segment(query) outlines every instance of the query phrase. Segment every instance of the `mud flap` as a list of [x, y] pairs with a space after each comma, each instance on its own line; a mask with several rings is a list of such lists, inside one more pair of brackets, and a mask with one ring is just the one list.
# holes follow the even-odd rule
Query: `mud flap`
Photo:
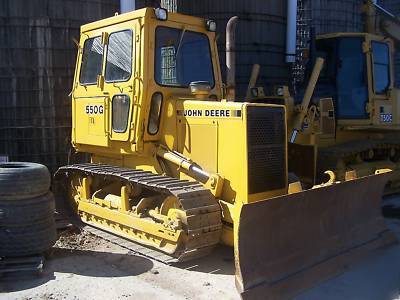
[[244, 205], [241, 211], [240, 220], [237, 230], [237, 243], [235, 248], [236, 286], [243, 299], [288, 299], [325, 280], [342, 272], [358, 259], [377, 248], [396, 243], [395, 237], [386, 227], [381, 211], [381, 200], [384, 188], [390, 174], [386, 173], [362, 178], [272, 199]]

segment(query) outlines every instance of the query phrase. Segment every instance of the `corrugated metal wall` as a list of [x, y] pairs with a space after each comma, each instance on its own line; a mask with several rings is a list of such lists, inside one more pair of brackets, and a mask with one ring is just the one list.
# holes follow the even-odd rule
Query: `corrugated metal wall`
[[[224, 71], [225, 54], [224, 50], [225, 36], [225, 27], [228, 20], [231, 16], [238, 15], [241, 21], [238, 27], [237, 42], [237, 79], [239, 94], [243, 95], [246, 89], [253, 64], [257, 63], [261, 64], [261, 70], [259, 82], [267, 86], [278, 84], [288, 84], [291, 80], [291, 67], [285, 61], [286, 7], [287, 1], [272, 0], [264, 1], [251, 0], [243, 1], [219, 1], [207, 0], [199, 1], [177, 0], [177, 12], [214, 19], [218, 23], [220, 58]], [[363, 31], [363, 24], [360, 0], [303, 0], [307, 11], [306, 15], [312, 20], [304, 20], [314, 27], [316, 34], [335, 32]], [[174, 0], [161, 0], [161, 4], [168, 7]]]
[[[160, 5], [160, 1], [162, 0], [136, 0], [137, 1], [135, 2], [136, 8], [136, 9], [140, 9], [146, 7], [159, 7]], [[135, 0], [132, 0], [134, 2]]]
[[206, 0], [198, 1], [178, 0], [177, 5], [178, 12], [211, 19], [217, 21], [219, 37], [218, 41], [223, 74], [225, 74], [225, 30], [227, 22], [231, 16], [239, 15], [240, 19], [237, 31], [236, 40], [237, 53], [236, 57], [237, 61], [236, 68], [237, 74], [236, 78], [238, 87], [239, 95], [244, 95], [247, 87], [253, 64], [259, 63], [261, 67], [259, 82], [273, 84], [280, 84], [289, 82], [290, 78], [290, 68], [285, 62], [286, 7], [286, 1], [276, 0], [262, 1], [256, 0], [238, 1], [222, 1]]
[[0, 5], [0, 154], [7, 154], [12, 161], [32, 161], [46, 164], [52, 172], [59, 166], [67, 163], [67, 156], [70, 146], [71, 111], [69, 95], [71, 88], [75, 65], [76, 50], [72, 39], [79, 39], [79, 28], [81, 24], [113, 15], [118, 9], [119, 0], [28, 0], [1, 0]]
[[315, 29], [315, 34], [320, 34], [336, 32], [362, 32], [364, 28], [364, 25], [362, 17], [362, 1], [358, 0], [305, 0], [307, 9], [311, 10], [311, 24]]
[[[400, 17], [400, 0], [380, 0], [379, 3], [380, 4], [385, 8], [391, 12], [399, 17]], [[398, 48], [395, 57], [395, 72], [396, 86], [400, 88], [400, 50], [398, 46]]]

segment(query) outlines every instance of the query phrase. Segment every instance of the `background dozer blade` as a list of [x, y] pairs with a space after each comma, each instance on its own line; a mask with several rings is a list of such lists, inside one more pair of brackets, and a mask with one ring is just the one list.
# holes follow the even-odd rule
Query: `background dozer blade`
[[386, 227], [381, 212], [381, 200], [384, 188], [390, 174], [386, 173], [362, 178], [333, 185], [275, 198], [243, 206], [237, 231], [237, 246], [235, 250], [236, 276], [236, 285], [243, 299], [287, 299], [320, 282], [341, 272], [357, 259], [374, 249], [397, 242], [394, 236]]

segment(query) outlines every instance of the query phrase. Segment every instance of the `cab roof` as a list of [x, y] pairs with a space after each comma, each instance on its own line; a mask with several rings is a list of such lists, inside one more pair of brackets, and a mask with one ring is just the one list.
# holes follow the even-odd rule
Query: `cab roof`
[[[120, 23], [131, 20], [141, 18], [152, 19], [156, 20], [155, 12], [155, 8], [145, 8], [121, 14], [116, 14], [115, 16], [107, 18], [86, 24], [81, 26], [81, 33], [105, 27]], [[205, 20], [201, 18], [197, 17], [190, 16], [177, 13], [168, 12], [168, 20], [171, 21], [191, 25], [205, 27]]]

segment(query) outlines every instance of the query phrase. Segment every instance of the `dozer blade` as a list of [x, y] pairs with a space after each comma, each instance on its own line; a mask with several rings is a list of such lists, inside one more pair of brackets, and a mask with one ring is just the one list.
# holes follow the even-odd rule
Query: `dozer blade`
[[289, 299], [304, 290], [345, 270], [351, 264], [374, 249], [387, 245], [396, 243], [395, 237], [387, 228], [381, 213], [381, 200], [385, 184], [391, 175], [387, 174], [375, 175], [271, 199], [243, 206], [237, 231], [237, 245], [235, 251], [236, 275], [236, 285], [243, 299]]

